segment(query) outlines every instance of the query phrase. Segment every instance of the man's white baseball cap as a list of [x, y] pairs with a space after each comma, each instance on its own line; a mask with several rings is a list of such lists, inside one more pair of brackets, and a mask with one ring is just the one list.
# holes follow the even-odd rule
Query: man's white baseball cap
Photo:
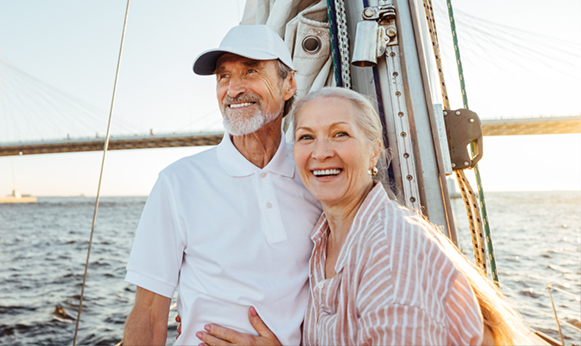
[[240, 25], [234, 27], [229, 31], [221, 42], [219, 48], [207, 50], [199, 55], [194, 61], [193, 70], [197, 75], [212, 75], [216, 68], [216, 61], [223, 53], [230, 53], [248, 58], [256, 60], [273, 60], [278, 59], [288, 67], [294, 70], [291, 56], [284, 42], [278, 34], [269, 27], [265, 25]]

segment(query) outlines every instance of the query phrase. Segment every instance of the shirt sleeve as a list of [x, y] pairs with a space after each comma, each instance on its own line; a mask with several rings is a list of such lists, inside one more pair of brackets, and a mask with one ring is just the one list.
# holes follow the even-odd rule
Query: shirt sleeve
[[451, 288], [450, 293], [446, 301], [445, 306], [449, 331], [447, 344], [452, 345], [480, 345], [483, 337], [483, 322], [478, 303], [469, 284], [462, 274], [458, 274]]
[[171, 190], [164, 176], [161, 173], [147, 200], [137, 229], [127, 267], [126, 281], [165, 297], [172, 298], [179, 279], [179, 275], [185, 244], [183, 237], [179, 231], [178, 221], [171, 196]]

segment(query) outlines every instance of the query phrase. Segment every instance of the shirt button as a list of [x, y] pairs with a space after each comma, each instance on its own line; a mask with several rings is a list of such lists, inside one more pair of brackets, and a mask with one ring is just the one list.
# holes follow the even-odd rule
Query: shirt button
[[264, 178], [265, 178], [267, 174], [263, 172], [262, 174], [261, 172], [261, 177]]
[[319, 282], [317, 285], [318, 288], [321, 289], [324, 287], [324, 282]]
[[272, 208], [272, 205], [269, 201], [266, 205], [268, 209], [269, 207], [269, 209]]

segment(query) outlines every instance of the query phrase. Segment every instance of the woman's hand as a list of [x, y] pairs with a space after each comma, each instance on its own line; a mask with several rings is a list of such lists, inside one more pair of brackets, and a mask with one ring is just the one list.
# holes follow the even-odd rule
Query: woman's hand
[[177, 327], [177, 333], [178, 333], [176, 337], [176, 341], [178, 339], [181, 334], [181, 326], [182, 326], [181, 322], [181, 318], [178, 313], [178, 315], [175, 317], [175, 321], [179, 323]]
[[213, 324], [205, 325], [205, 331], [196, 332], [196, 336], [204, 342], [201, 345], [219, 346], [217, 345], [281, 345], [277, 338], [264, 323], [257, 313], [254, 307], [249, 307], [248, 318], [250, 323], [260, 336], [256, 336], [249, 334], [242, 333]]

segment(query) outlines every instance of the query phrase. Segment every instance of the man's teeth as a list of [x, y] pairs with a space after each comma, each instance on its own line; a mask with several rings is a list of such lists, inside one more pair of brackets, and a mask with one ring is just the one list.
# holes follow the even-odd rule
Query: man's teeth
[[327, 169], [325, 170], [314, 170], [313, 173], [316, 176], [332, 175], [336, 175], [340, 173], [342, 171], [339, 169]]
[[252, 103], [240, 103], [238, 104], [232, 104], [228, 106], [231, 108], [238, 108], [252, 105]]

